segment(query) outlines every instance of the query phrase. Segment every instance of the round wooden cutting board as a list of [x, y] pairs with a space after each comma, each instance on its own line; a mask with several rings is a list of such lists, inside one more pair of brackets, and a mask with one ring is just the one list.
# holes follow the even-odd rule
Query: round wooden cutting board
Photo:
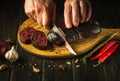
[[[29, 26], [35, 28], [35, 29], [43, 31], [46, 35], [48, 31], [49, 30], [42, 28], [44, 27], [39, 27], [39, 26], [36, 21], [33, 20], [29, 18], [30, 19], [25, 20], [20, 26], [18, 30], [18, 36], [17, 34], [18, 41], [22, 48], [31, 53], [37, 55], [50, 58], [57, 58], [62, 57], [62, 58], [66, 57], [70, 57], [75, 56], [71, 54], [65, 47], [66, 46], [55, 46], [54, 44], [54, 47], [48, 50], [41, 50], [37, 48], [36, 48], [31, 44], [25, 44], [20, 41], [19, 32], [25, 28]], [[84, 38], [78, 42], [72, 43], [71, 45], [74, 50], [75, 50], [78, 55], [77, 56], [85, 53], [90, 50], [98, 44], [103, 38], [112, 34], [113, 34], [113, 33], [118, 31], [119, 33], [116, 33], [118, 34], [114, 37], [120, 39], [120, 33], [120, 29], [116, 29], [108, 28], [110, 29], [104, 28], [102, 28], [101, 31], [101, 33], [95, 37], [88, 38]]]

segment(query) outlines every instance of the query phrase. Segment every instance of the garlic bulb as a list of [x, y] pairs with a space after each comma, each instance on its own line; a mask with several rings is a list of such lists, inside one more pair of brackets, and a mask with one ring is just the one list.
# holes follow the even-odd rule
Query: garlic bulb
[[18, 58], [18, 54], [16, 50], [15, 51], [15, 46], [12, 46], [10, 50], [5, 53], [5, 58], [11, 62], [13, 62], [17, 60]]

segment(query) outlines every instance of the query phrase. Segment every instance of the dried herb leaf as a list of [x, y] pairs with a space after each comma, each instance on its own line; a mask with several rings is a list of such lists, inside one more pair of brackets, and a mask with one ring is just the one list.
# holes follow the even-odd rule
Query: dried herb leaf
[[12, 39], [10, 39], [10, 38], [6, 40], [6, 43], [9, 45], [15, 45], [16, 43], [16, 41]]
[[81, 65], [76, 65], [76, 68], [79, 68], [80, 66]]
[[1, 64], [3, 65], [0, 65], [0, 71], [7, 69], [9, 67], [5, 64]]
[[40, 73], [40, 69], [35, 67], [36, 66], [32, 66], [34, 72], [38, 73], [39, 71]]
[[61, 71], [65, 71], [66, 68], [65, 65], [61, 65], [62, 64], [58, 65], [58, 68], [63, 70]]
[[79, 59], [77, 59], [76, 58], [75, 63], [78, 63]]
[[67, 64], [70, 65], [71, 65], [71, 62], [67, 61]]

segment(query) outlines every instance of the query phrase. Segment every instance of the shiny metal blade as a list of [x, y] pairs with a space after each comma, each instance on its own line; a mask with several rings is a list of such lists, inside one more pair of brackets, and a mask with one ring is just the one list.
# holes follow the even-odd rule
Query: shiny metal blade
[[66, 47], [69, 51], [71, 54], [76, 55], [78, 54], [73, 50], [73, 49], [68, 42], [65, 42]]
[[77, 54], [70, 45], [63, 34], [62, 34], [55, 24], [54, 23], [52, 30], [62, 37], [65, 42], [65, 45], [67, 49], [68, 49], [71, 54], [76, 55], [77, 55]]

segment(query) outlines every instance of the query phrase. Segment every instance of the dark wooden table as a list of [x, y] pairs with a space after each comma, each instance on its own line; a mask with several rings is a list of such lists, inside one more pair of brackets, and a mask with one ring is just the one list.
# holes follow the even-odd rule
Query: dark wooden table
[[[12, 63], [11, 63], [3, 58], [0, 58], [0, 65], [2, 64], [6, 64], [10, 67], [2, 71], [0, 71], [0, 81], [120, 81], [120, 48], [110, 57], [104, 63], [97, 67], [96, 68], [92, 66], [92, 65], [96, 63], [96, 62], [87, 61], [89, 62], [87, 64], [83, 64], [80, 62], [75, 63], [76, 59], [80, 59], [82, 57], [81, 56], [73, 58], [55, 59], [50, 59], [37, 56], [34, 55], [27, 52], [23, 49], [22, 48], [17, 41], [17, 32], [19, 27], [27, 18], [27, 17], [24, 12], [24, 0], [11, 0], [7, 2], [1, 2], [0, 5], [0, 41], [4, 41], [3, 42], [9, 38], [16, 40], [17, 44], [16, 45], [16, 50], [17, 50], [19, 54], [19, 58], [16, 62]], [[102, 27], [112, 27], [119, 28], [120, 26], [120, 5], [119, 7], [120, 1], [118, 0], [91, 0], [92, 5], [93, 9], [92, 19], [98, 21]], [[40, 70], [40, 72], [38, 73], [34, 71], [33, 70], [33, 66]], [[67, 62], [69, 62], [72, 64], [67, 64]], [[80, 68], [79, 66], [80, 64]]]

